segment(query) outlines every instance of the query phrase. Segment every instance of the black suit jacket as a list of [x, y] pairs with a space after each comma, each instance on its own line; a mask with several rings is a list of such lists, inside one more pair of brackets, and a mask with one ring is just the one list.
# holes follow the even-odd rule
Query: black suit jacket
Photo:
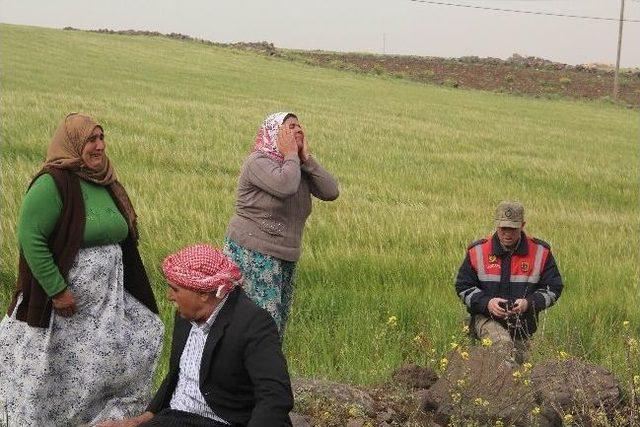
[[[240, 288], [236, 288], [229, 296], [210, 329], [204, 349], [200, 370], [200, 390], [208, 404], [216, 414], [235, 425], [275, 427], [290, 425], [289, 412], [293, 406], [293, 399], [288, 371], [276, 325], [268, 312], [254, 304]], [[191, 323], [176, 315], [168, 373], [147, 410], [154, 413], [168, 407], [178, 381], [180, 358], [192, 327]]]

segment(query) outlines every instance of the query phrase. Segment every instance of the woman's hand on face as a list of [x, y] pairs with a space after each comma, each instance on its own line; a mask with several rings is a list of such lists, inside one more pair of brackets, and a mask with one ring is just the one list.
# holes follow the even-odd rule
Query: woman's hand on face
[[293, 130], [281, 125], [279, 128], [278, 135], [276, 143], [278, 149], [283, 156], [286, 156], [297, 152], [298, 148], [295, 139], [294, 131]]
[[60, 316], [65, 317], [70, 317], [75, 313], [76, 309], [74, 296], [70, 290], [67, 287], [66, 289], [52, 298], [53, 307]]
[[303, 130], [303, 142], [301, 146], [299, 147], [298, 154], [301, 162], [305, 162], [309, 159], [310, 155], [310, 152], [308, 140]]

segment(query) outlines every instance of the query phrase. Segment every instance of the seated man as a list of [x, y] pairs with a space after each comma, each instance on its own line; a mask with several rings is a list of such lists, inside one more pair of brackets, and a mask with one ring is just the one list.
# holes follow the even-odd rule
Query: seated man
[[548, 243], [528, 236], [523, 231], [525, 224], [523, 206], [517, 202], [501, 202], [498, 207], [495, 216], [496, 232], [487, 238], [476, 241], [468, 247], [466, 256], [456, 279], [456, 291], [471, 315], [470, 331], [481, 339], [488, 338], [494, 343], [516, 350], [516, 360], [521, 363], [527, 346], [527, 341], [537, 329], [538, 313], [554, 304], [560, 296], [563, 286], [562, 280]]
[[237, 266], [218, 250], [208, 245], [201, 244], [188, 247], [168, 257], [163, 261], [162, 268], [169, 286], [168, 296], [177, 309], [168, 374], [145, 412], [139, 416], [113, 424], [119, 426], [217, 426], [240, 425], [272, 427], [291, 425], [288, 414], [294, 405], [289, 376], [276, 325], [270, 315], [251, 301], [240, 287], [242, 276]]

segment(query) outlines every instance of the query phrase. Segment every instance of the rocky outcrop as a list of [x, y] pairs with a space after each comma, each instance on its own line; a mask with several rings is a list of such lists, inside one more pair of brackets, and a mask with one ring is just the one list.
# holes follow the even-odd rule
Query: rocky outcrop
[[620, 385], [614, 375], [602, 367], [573, 358], [564, 361], [554, 360], [539, 364], [534, 367], [531, 376], [534, 386], [536, 400], [539, 404], [544, 415], [555, 425], [561, 425], [563, 416], [569, 413], [579, 425], [589, 425], [594, 418], [611, 418], [621, 402]]
[[525, 375], [513, 375], [517, 370], [513, 364], [506, 361], [504, 353], [493, 348], [475, 347], [466, 352], [452, 351], [447, 358], [448, 367], [443, 375], [426, 393], [423, 403], [423, 409], [434, 414], [436, 421], [445, 424], [455, 420], [470, 419], [476, 420], [482, 425], [490, 425], [500, 420], [507, 425], [526, 426], [531, 424], [531, 413], [535, 406], [534, 391]]

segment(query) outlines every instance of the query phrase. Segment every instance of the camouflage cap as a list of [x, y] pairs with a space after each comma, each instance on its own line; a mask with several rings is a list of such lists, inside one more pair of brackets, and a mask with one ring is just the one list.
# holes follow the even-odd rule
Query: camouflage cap
[[500, 227], [519, 228], [523, 226], [524, 220], [524, 208], [522, 204], [518, 202], [506, 201], [502, 201], [498, 206], [495, 213], [495, 226]]

